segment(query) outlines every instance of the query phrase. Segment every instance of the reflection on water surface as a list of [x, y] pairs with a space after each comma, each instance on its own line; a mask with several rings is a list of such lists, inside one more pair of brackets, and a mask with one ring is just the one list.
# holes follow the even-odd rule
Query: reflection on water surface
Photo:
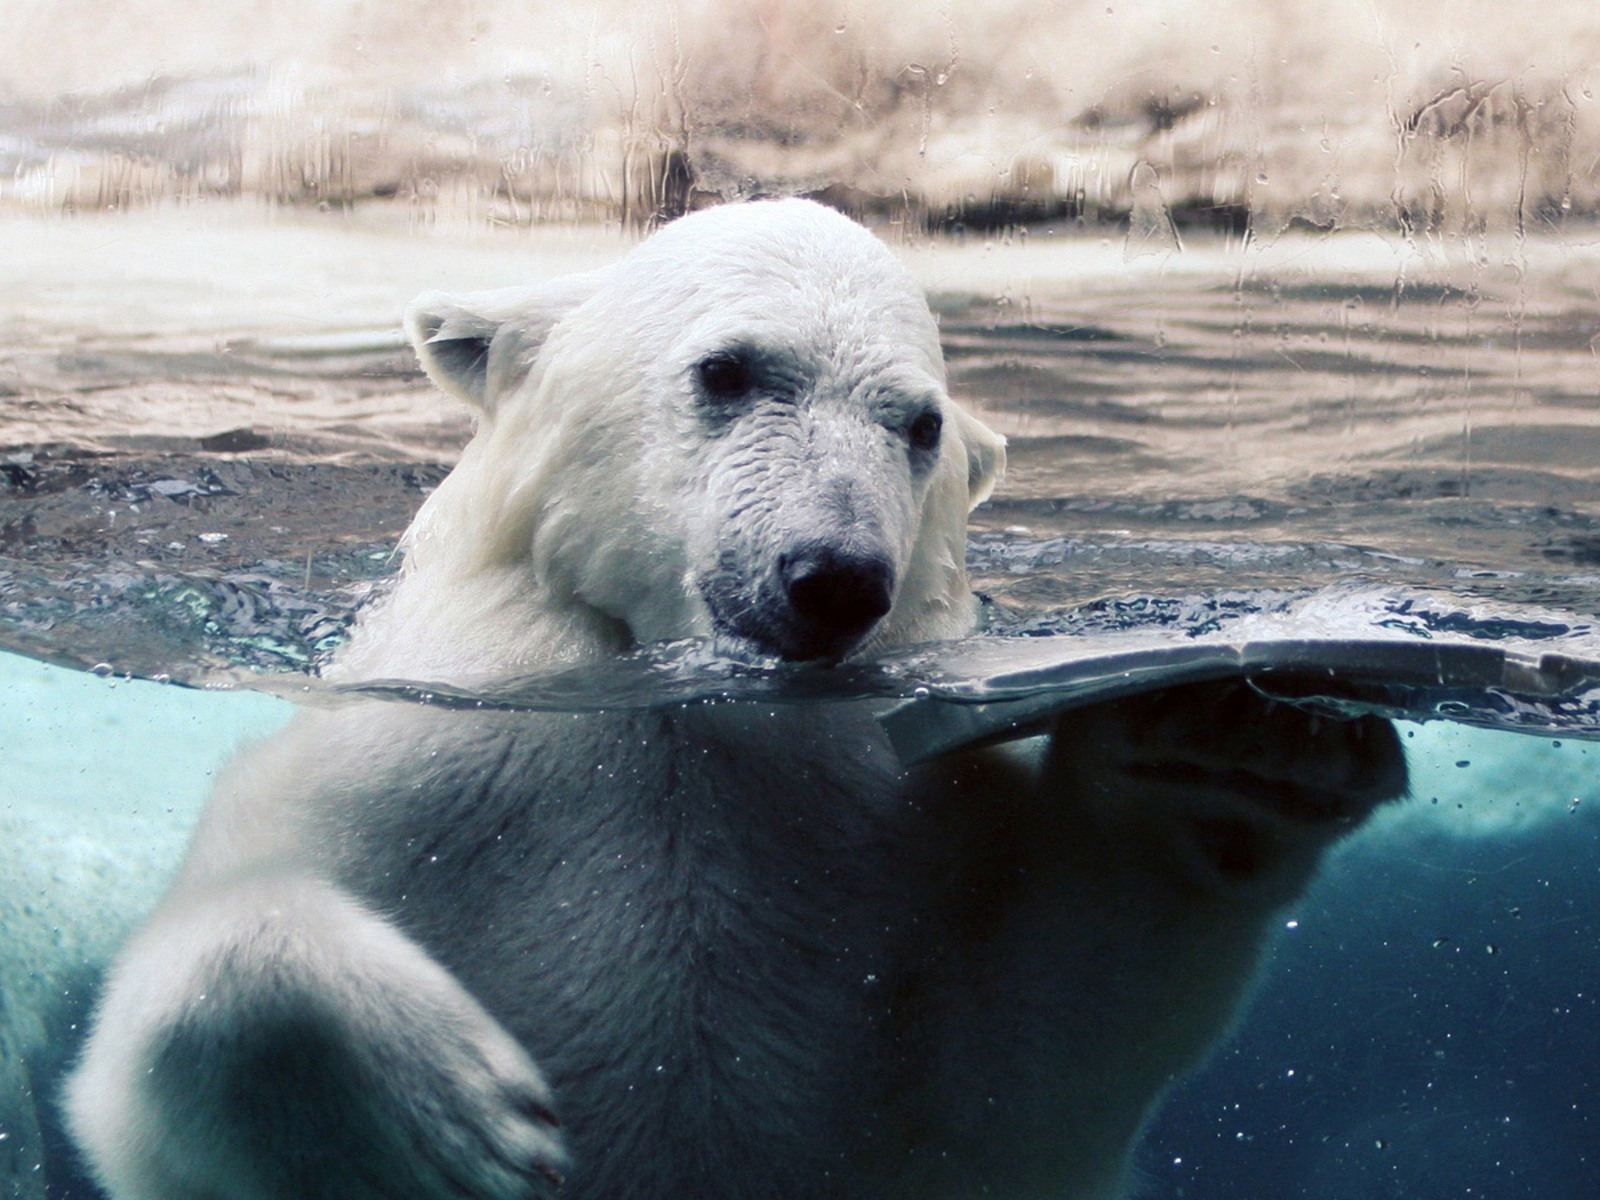
[[[905, 253], [935, 294], [954, 393], [1010, 438], [1011, 475], [974, 521], [970, 563], [1004, 630], [1069, 630], [1083, 614], [1110, 613], [1109, 627], [1199, 627], [1225, 613], [1331, 585], [1422, 590], [1435, 634], [1497, 617], [1583, 652], [1600, 596], [1596, 477], [1600, 455], [1593, 248], [1567, 241], [1420, 243], [1362, 233], [1192, 245], [1182, 254], [1126, 259], [1112, 240], [1035, 232], [1024, 238], [918, 243]], [[469, 432], [464, 414], [424, 382], [389, 324], [401, 303], [427, 285], [490, 286], [608, 260], [618, 249], [613, 236], [569, 230], [504, 241], [413, 240], [383, 229], [197, 211], [13, 225], [37, 247], [7, 279], [14, 338], [0, 365], [11, 398], [0, 415], [6, 489], [0, 502], [0, 632], [16, 647], [142, 673], [306, 669], [326, 655], [350, 609], [391, 568], [395, 537]], [[116, 246], [117, 312], [82, 311], [74, 278], [102, 260]], [[217, 277], [215, 262], [271, 263], [254, 276]], [[196, 236], [207, 244], [202, 257], [181, 249]]]

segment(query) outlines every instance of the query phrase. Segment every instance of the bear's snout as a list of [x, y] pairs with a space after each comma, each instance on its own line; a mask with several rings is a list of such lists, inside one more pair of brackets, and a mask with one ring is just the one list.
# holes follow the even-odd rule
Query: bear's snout
[[753, 572], [745, 568], [749, 558], [724, 545], [713, 569], [698, 576], [695, 582], [719, 633], [728, 634], [766, 653], [792, 661], [839, 660], [854, 650], [893, 608], [899, 574], [891, 551], [879, 538], [863, 536], [857, 529], [854, 536], [831, 538], [808, 537], [793, 543], [768, 561], [767, 569]]
[[813, 658], [839, 653], [853, 645], [892, 608], [895, 568], [886, 555], [821, 545], [808, 547], [782, 557], [779, 566], [784, 592], [793, 615], [796, 635], [790, 657]]

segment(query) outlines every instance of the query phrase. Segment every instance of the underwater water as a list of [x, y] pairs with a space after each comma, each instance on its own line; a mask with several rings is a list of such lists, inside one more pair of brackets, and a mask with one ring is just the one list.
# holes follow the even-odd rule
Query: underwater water
[[[1110, 648], [1165, 657], [1312, 641], [1379, 644], [1350, 677], [1407, 684], [1366, 698], [1405, 722], [1413, 798], [1384, 812], [1335, 856], [1311, 894], [1287, 912], [1250, 1015], [1197, 1078], [1179, 1086], [1138, 1152], [1148, 1196], [1581, 1197], [1593, 1194], [1600, 920], [1600, 686], [1595, 622], [1600, 603], [1600, 320], [1593, 302], [1600, 248], [1581, 240], [1417, 240], [1359, 232], [1144, 247], [1131, 237], [1044, 228], [1005, 237], [890, 238], [928, 287], [941, 322], [953, 393], [1010, 438], [1011, 474], [973, 520], [969, 564], [991, 613], [984, 637], [858, 671], [847, 687], [915, 699], [913, 736], [943, 737], [970, 700], [1029, 702], [1104, 679], [1082, 664]], [[0, 646], [5, 646], [0, 811], [13, 852], [4, 873], [0, 1176], [15, 1196], [94, 1196], [65, 1143], [52, 1096], [111, 946], [160, 892], [215, 769], [241, 740], [276, 729], [343, 635], [353, 611], [393, 574], [397, 535], [470, 433], [466, 416], [425, 382], [394, 333], [393, 314], [423, 287], [487, 287], [606, 261], [624, 240], [598, 226], [506, 233], [411, 229], [359, 214], [331, 217], [226, 205], [59, 219], [0, 219], [7, 350], [0, 358]], [[601, 678], [538, 679], [500, 702], [553, 708], [743, 693], [806, 702], [805, 680], [705, 673], [704, 659], [666, 655]], [[1436, 679], [1405, 675], [1417, 647], [1436, 655]]]

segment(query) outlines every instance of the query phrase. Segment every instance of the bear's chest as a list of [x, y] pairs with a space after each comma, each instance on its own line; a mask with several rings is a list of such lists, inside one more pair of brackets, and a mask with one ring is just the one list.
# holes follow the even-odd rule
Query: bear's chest
[[810, 1171], [838, 1152], [880, 1005], [891, 933], [901, 926], [910, 891], [899, 855], [906, 813], [900, 772], [871, 722], [853, 713], [723, 708], [583, 716], [447, 717], [429, 736], [406, 739], [416, 749], [403, 804], [356, 805], [356, 818], [332, 841], [345, 847], [340, 881], [388, 914], [456, 976], [532, 1053], [553, 1084], [577, 1151], [589, 1162], [651, 1161], [693, 1195], [698, 1172], [723, 1172], [763, 1160], [761, 1142], [779, 1137], [815, 1150], [794, 1156]]

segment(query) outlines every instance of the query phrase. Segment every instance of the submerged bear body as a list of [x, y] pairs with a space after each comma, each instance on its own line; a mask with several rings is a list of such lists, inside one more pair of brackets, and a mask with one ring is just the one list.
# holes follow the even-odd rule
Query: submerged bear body
[[[69, 1095], [72, 1126], [117, 1200], [251, 1200], [569, 1196], [580, 1200], [1006, 1196], [1107, 1200], [1121, 1192], [1130, 1148], [1159, 1095], [1227, 1029], [1248, 987], [1275, 913], [1308, 882], [1324, 849], [1405, 784], [1397, 742], [1382, 721], [1322, 721], [1227, 681], [1070, 712], [1037, 738], [908, 767], [897, 761], [868, 702], [768, 706], [740, 701], [566, 715], [364, 701], [308, 710], [222, 777], [172, 892], [118, 959]], [[405, 678], [473, 684], [572, 662], [594, 668], [639, 645], [692, 637], [744, 659], [829, 662], [970, 631], [974, 613], [963, 564], [965, 512], [986, 496], [1004, 460], [1000, 440], [948, 400], [933, 318], [905, 272], [868, 233], [819, 206], [787, 200], [685, 217], [608, 271], [507, 293], [419, 300], [408, 325], [428, 373], [482, 413], [478, 435], [407, 534], [407, 568], [392, 596], [365, 617], [334, 671], [345, 679]]]
[[[408, 750], [359, 781], [315, 774], [288, 783], [306, 794], [305, 836], [318, 850], [317, 874], [385, 916], [451, 974], [531, 1055], [552, 1089], [570, 1159], [564, 1196], [805, 1195], [856, 1157], [874, 1060], [894, 931], [903, 930], [912, 899], [904, 843], [915, 822], [887, 745], [873, 737], [868, 713], [791, 712], [725, 704], [630, 713], [566, 715], [379, 712]], [[373, 713], [348, 715], [370, 737]], [[337, 809], [315, 804], [330, 790], [342, 796]], [[207, 836], [227, 837], [217, 813]], [[309, 737], [326, 738], [325, 721]]]

